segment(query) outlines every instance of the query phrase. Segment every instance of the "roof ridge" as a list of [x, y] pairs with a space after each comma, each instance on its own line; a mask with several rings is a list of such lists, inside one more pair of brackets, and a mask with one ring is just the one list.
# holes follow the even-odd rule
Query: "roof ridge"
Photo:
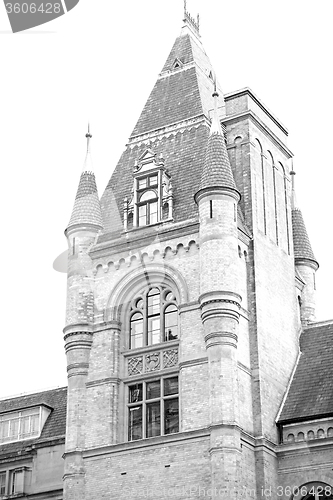
[[12, 395], [1, 397], [0, 398], [0, 402], [6, 401], [9, 400], [16, 399], [28, 396], [33, 396], [47, 392], [54, 392], [67, 389], [67, 386], [62, 386], [64, 387], [59, 387], [42, 389], [38, 391], [28, 392]]

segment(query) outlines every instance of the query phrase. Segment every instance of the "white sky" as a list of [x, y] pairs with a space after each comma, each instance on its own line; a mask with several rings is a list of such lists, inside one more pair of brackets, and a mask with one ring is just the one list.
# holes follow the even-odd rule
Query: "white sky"
[[[62, 331], [65, 319], [66, 276], [55, 272], [52, 267], [53, 259], [67, 247], [63, 232], [69, 220], [84, 159], [86, 125], [89, 118], [93, 136], [92, 149], [99, 194], [103, 191], [182, 25], [183, 0], [129, 0], [121, 2], [106, 0], [82, 0], [70, 13], [50, 23], [23, 33], [11, 34], [4, 6], [0, 3], [0, 123], [2, 194], [1, 198], [2, 232], [1, 258], [3, 263], [2, 294], [2, 333], [0, 373], [0, 396], [66, 385], [66, 366]], [[332, 272], [330, 252], [333, 246], [331, 214], [333, 176], [331, 147], [333, 131], [332, 70], [332, 0], [284, 0], [274, 1], [260, 0], [229, 2], [218, 0], [188, 0], [188, 8], [194, 17], [200, 11], [202, 40], [223, 89], [227, 92], [249, 86], [289, 130], [289, 146], [294, 154], [298, 198], [320, 267], [317, 276], [317, 320], [333, 318], [330, 290]]]

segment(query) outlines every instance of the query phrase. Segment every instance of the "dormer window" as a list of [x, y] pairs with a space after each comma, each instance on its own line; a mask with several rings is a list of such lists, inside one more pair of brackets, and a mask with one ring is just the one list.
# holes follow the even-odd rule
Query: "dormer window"
[[47, 418], [50, 413], [50, 409], [41, 405], [40, 407], [30, 408], [8, 413], [0, 414], [0, 444], [5, 443], [18, 441], [35, 438], [40, 436], [44, 424]]
[[147, 149], [135, 164], [133, 173], [134, 181], [131, 199], [125, 198], [124, 203], [124, 230], [152, 225], [162, 221], [172, 219], [173, 202], [171, 180], [165, 169], [163, 155], [158, 156], [151, 149]]

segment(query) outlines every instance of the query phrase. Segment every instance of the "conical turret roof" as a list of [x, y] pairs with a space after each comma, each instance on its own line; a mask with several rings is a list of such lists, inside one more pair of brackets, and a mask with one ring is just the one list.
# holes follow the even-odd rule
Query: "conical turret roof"
[[67, 232], [71, 229], [77, 228], [80, 226], [90, 226], [94, 229], [98, 230], [103, 228], [101, 209], [96, 183], [95, 176], [93, 171], [90, 147], [90, 143], [91, 135], [88, 128], [88, 133], [86, 134], [87, 142], [87, 153], [77, 192], [71, 217], [66, 232]]
[[204, 165], [201, 177], [201, 181], [199, 189], [195, 196], [197, 197], [199, 193], [209, 190], [224, 189], [235, 192], [240, 196], [235, 183], [227, 151], [224, 135], [221, 126], [217, 111], [217, 101], [218, 93], [215, 91], [213, 95], [215, 102], [215, 108], [211, 125], [210, 133], [208, 141]]
[[314, 255], [308, 234], [300, 208], [298, 208], [296, 200], [294, 180], [295, 172], [291, 170], [292, 182], [293, 186], [292, 189], [292, 230], [293, 234], [294, 254], [296, 264], [300, 261], [310, 261], [318, 267], [318, 263]]

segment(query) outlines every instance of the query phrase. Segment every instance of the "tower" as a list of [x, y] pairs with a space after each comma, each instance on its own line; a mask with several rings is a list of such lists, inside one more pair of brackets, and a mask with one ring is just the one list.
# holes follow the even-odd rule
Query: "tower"
[[[106, 188], [99, 202], [94, 176], [87, 166], [82, 174], [71, 220], [66, 232], [69, 242], [67, 321], [65, 336], [69, 378], [65, 484], [65, 499], [136, 498], [140, 496], [216, 498], [267, 497], [279, 487], [279, 449], [281, 437], [277, 423], [299, 356], [299, 335], [298, 290], [304, 288], [313, 262], [309, 255], [299, 254], [291, 181], [287, 166], [292, 155], [286, 143], [288, 131], [249, 88], [224, 95], [201, 41], [198, 22], [187, 13], [185, 1], [184, 23]], [[313, 317], [312, 297], [303, 291], [304, 317], [309, 322]], [[90, 137], [88, 132], [88, 160]]]
[[218, 93], [215, 87], [213, 95], [214, 99], [214, 112], [199, 189], [195, 195], [199, 213], [200, 277], [200, 294], [199, 299], [208, 363], [210, 422], [210, 451], [212, 489], [218, 491], [232, 491], [240, 486], [241, 443], [239, 427], [237, 350], [239, 314], [241, 299], [239, 292], [239, 267], [237, 221], [238, 204], [240, 196], [235, 184], [228, 156], [224, 137], [218, 115]]
[[98, 234], [102, 228], [102, 221], [100, 205], [92, 164], [90, 145], [91, 136], [89, 128], [86, 135], [87, 143], [87, 151], [71, 217], [65, 233], [68, 243], [68, 265], [66, 326], [64, 330], [65, 347], [67, 359], [68, 387], [68, 401], [67, 412], [65, 458], [64, 489], [65, 498], [82, 499], [84, 494], [84, 470], [82, 453], [85, 443], [85, 436], [86, 386], [89, 363], [89, 353], [92, 342], [92, 331], [94, 320], [94, 290], [92, 266], [89, 250], [94, 244]]
[[318, 269], [319, 265], [315, 258], [306, 228], [301, 210], [298, 206], [296, 199], [294, 180], [295, 176], [293, 169], [290, 173], [292, 177], [292, 223], [295, 263], [296, 270], [299, 278], [303, 283], [298, 297], [301, 322], [306, 325], [315, 320], [315, 301], [316, 285], [315, 274]]

